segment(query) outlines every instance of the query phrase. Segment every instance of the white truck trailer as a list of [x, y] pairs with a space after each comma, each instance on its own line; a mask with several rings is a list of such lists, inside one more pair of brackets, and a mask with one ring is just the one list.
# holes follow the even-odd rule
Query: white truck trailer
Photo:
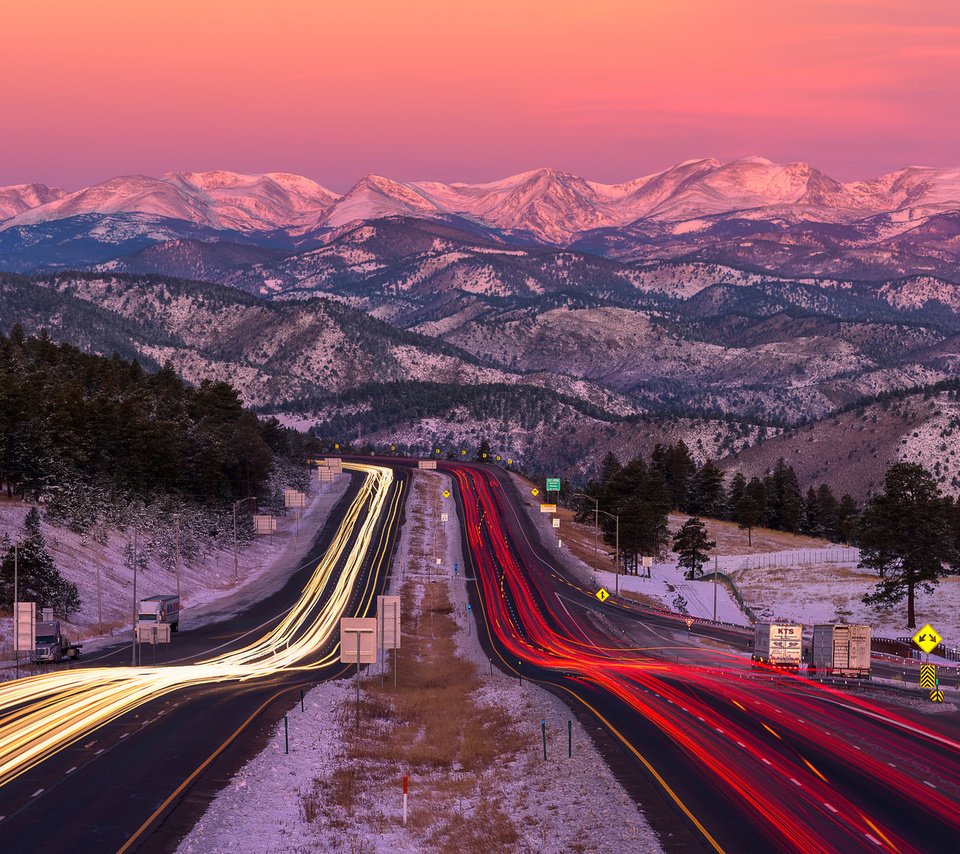
[[754, 645], [752, 662], [795, 671], [799, 670], [802, 654], [802, 626], [797, 624], [780, 624], [760, 623], [755, 625]]
[[178, 631], [180, 612], [180, 597], [176, 595], [158, 595], [141, 600], [138, 609], [138, 624], [168, 623], [171, 627], [171, 632]]
[[871, 667], [871, 627], [867, 625], [822, 624], [814, 626], [812, 643], [811, 658], [808, 671], [811, 674], [860, 678], [869, 678]]

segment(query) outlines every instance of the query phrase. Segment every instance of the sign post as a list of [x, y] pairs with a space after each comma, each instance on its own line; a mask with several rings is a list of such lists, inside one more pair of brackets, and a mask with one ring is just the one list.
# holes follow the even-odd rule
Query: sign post
[[349, 618], [343, 617], [340, 621], [340, 662], [347, 664], [356, 663], [356, 727], [359, 728], [360, 706], [360, 684], [359, 680], [360, 668], [361, 663], [375, 663], [377, 659], [377, 618]]

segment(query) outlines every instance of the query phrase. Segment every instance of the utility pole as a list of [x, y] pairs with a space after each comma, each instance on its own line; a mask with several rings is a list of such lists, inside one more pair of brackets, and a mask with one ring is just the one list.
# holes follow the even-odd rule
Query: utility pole
[[137, 617], [138, 613], [137, 590], [137, 563], [138, 529], [134, 527], [133, 552], [133, 638], [131, 654], [131, 666], [137, 666]]
[[235, 584], [238, 583], [239, 576], [238, 573], [238, 556], [237, 533], [237, 503], [234, 503], [232, 508], [233, 514], [233, 544], [234, 558], [235, 580]]
[[714, 579], [714, 600], [713, 619], [715, 623], [717, 620], [717, 586], [718, 564], [718, 558], [715, 554]]
[[14, 542], [14, 630], [15, 652], [15, 660], [16, 678], [19, 679], [19, 610], [18, 606], [19, 602], [18, 595], [18, 543]]
[[181, 528], [180, 530], [181, 520], [178, 513], [177, 517], [175, 537], [175, 563], [176, 585], [177, 595], [179, 596], [181, 592], [180, 583], [180, 544]]
[[619, 515], [610, 513], [606, 511], [598, 511], [611, 518], [615, 521], [615, 586], [616, 584], [615, 591], [616, 595], [619, 595]]
[[598, 499], [589, 495], [581, 493], [573, 493], [573, 495], [586, 498], [594, 502], [595, 508], [594, 548], [594, 571], [598, 572], [598, 528], [599, 530], [598, 520], [599, 512]]
[[103, 636], [102, 606], [101, 583], [101, 565], [99, 549], [96, 553], [97, 587], [98, 613], [99, 635]]

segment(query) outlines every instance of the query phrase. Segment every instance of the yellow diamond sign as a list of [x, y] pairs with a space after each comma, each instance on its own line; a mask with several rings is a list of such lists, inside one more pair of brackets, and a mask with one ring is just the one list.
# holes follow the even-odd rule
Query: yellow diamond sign
[[535, 487], [531, 490], [531, 495], [535, 496], [539, 495], [539, 489]]
[[608, 591], [604, 588], [600, 588], [595, 595], [601, 602], [605, 602], [610, 595]]
[[942, 638], [934, 628], [929, 624], [927, 624], [917, 632], [913, 637], [913, 642], [922, 650], [928, 654], [934, 650], [938, 645], [942, 643]]
[[443, 497], [445, 498], [449, 498], [450, 496], [450, 491], [446, 488], [442, 493]]

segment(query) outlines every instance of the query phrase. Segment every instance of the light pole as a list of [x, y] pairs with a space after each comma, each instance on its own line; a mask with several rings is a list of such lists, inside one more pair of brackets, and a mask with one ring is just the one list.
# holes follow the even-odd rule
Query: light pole
[[598, 547], [597, 538], [599, 525], [598, 524], [598, 518], [599, 512], [598, 503], [598, 499], [589, 495], [581, 493], [573, 493], [574, 496], [583, 497], [593, 501], [595, 506], [595, 519], [594, 542], [594, 571], [597, 572], [598, 568]]
[[254, 496], [248, 496], [233, 503], [232, 507], [233, 519], [233, 535], [234, 557], [235, 579], [235, 585], [239, 579], [238, 568], [238, 546], [237, 523], [237, 509], [239, 505], [251, 500], [255, 500]]
[[137, 581], [137, 563], [138, 529], [134, 526], [133, 553], [132, 551], [133, 563], [133, 638], [131, 654], [131, 666], [137, 666], [137, 645], [138, 623]]
[[602, 510], [597, 511], [611, 518], [615, 521], [615, 568], [616, 576], [615, 585], [616, 583], [615, 591], [616, 595], [619, 595], [619, 515], [610, 513]]

